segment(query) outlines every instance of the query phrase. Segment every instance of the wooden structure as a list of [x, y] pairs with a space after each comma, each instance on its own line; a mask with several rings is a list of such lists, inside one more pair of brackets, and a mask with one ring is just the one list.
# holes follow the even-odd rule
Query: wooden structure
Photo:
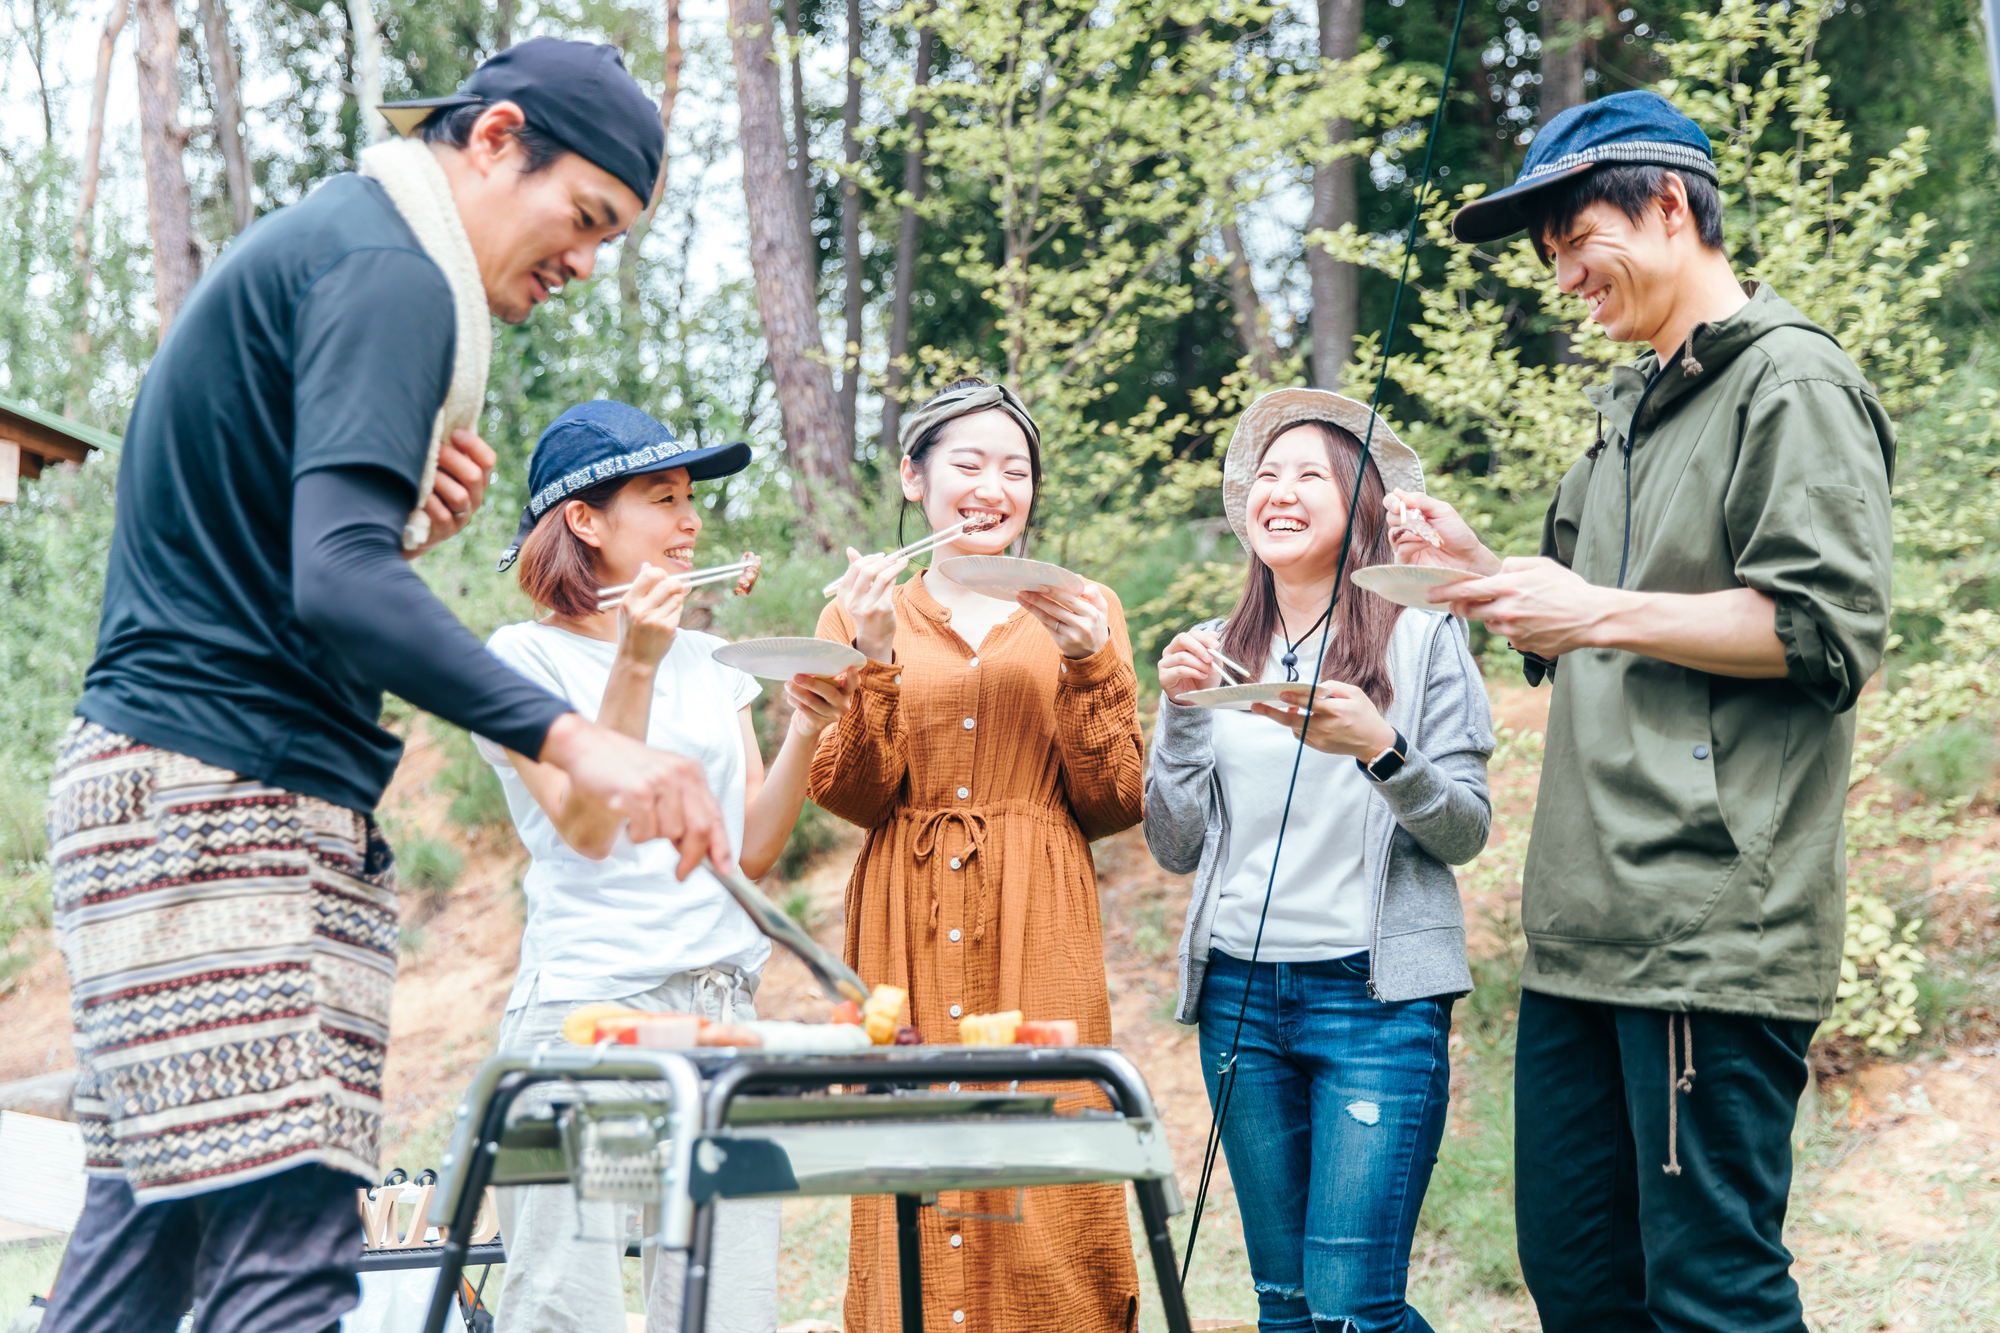
[[65, 461], [82, 463], [92, 450], [114, 449], [120, 441], [118, 436], [10, 399], [0, 398], [0, 504], [16, 501], [19, 477], [35, 478], [49, 464]]

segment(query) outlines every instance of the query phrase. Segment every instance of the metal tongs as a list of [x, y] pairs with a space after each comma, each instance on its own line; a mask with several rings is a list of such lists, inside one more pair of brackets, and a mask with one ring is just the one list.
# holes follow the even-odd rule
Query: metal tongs
[[819, 944], [791, 917], [775, 904], [738, 869], [718, 877], [734, 899], [742, 906], [763, 934], [794, 952], [813, 973], [823, 993], [832, 1001], [850, 1000], [859, 1005], [868, 1001], [869, 990], [857, 973]]

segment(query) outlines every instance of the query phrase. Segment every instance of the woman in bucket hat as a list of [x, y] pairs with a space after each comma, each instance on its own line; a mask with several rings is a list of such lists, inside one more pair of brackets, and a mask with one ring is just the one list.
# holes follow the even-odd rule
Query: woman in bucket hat
[[[1230, 616], [1178, 634], [1159, 661], [1162, 701], [1146, 783], [1147, 843], [1164, 869], [1197, 876], [1180, 949], [1179, 1023], [1199, 1023], [1202, 1066], [1213, 1105], [1242, 1012], [1236, 1078], [1222, 1132], [1265, 1330], [1328, 1327], [1429, 1331], [1404, 1297], [1410, 1244], [1444, 1124], [1450, 1070], [1446, 1047], [1453, 1001], [1471, 989], [1461, 905], [1452, 869], [1482, 850], [1491, 824], [1485, 765], [1493, 743], [1488, 702], [1461, 623], [1436, 611], [1406, 610], [1346, 582], [1351, 569], [1392, 561], [1385, 490], [1422, 491], [1418, 457], [1377, 419], [1357, 504], [1349, 494], [1371, 422], [1366, 405], [1324, 390], [1285, 389], [1259, 397], [1238, 422], [1224, 463], [1224, 511], [1250, 558], [1245, 588]], [[1224, 685], [1222, 658], [1242, 663], [1263, 682], [1299, 681], [1288, 702], [1305, 704], [1318, 658], [1323, 685], [1299, 754], [1300, 711], [1258, 704], [1254, 716], [1184, 704], [1188, 692]], [[1336, 601], [1336, 567], [1350, 514], [1354, 536]], [[1288, 818], [1283, 781], [1300, 762]]]
[[[592, 401], [566, 411], [543, 432], [530, 463], [530, 499], [501, 569], [519, 561], [519, 583], [547, 617], [498, 629], [488, 644], [495, 656], [599, 722], [703, 763], [744, 873], [760, 877], [774, 863], [801, 811], [811, 754], [821, 732], [846, 709], [853, 689], [847, 681], [796, 677], [785, 686], [793, 711], [785, 740], [767, 772], [761, 761], [748, 707], [761, 690], [754, 677], [712, 660], [723, 640], [679, 624], [702, 521], [693, 486], [739, 472], [751, 459], [743, 443], [691, 448], [651, 416], [622, 402]], [[562, 1021], [581, 1003], [602, 1001], [723, 1021], [755, 1019], [753, 1000], [771, 946], [714, 875], [700, 868], [678, 882], [667, 843], [632, 844], [620, 836], [617, 814], [573, 796], [561, 773], [479, 737], [478, 744], [501, 778], [514, 823], [532, 859], [522, 885], [528, 908], [518, 972], [499, 1034], [500, 1049], [521, 1049], [561, 1038]], [[501, 1333], [558, 1329], [608, 1333], [625, 1328], [618, 1204], [578, 1204], [564, 1185], [501, 1190], [502, 1232], [510, 1254], [499, 1314]], [[718, 1219], [709, 1327], [731, 1333], [765, 1333], [775, 1325], [779, 1209], [775, 1201], [729, 1201]], [[647, 1266], [650, 1327], [677, 1327], [685, 1258], [675, 1253]], [[599, 587], [631, 584], [615, 605], [600, 610]]]

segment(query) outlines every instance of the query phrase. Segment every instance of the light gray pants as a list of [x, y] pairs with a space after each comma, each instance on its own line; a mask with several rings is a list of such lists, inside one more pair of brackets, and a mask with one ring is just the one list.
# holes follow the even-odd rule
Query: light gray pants
[[[621, 1258], [633, 1220], [629, 1206], [608, 1202], [578, 1203], [569, 1185], [508, 1187], [497, 1191], [502, 1236], [508, 1256], [495, 1333], [627, 1333]], [[777, 1320], [776, 1271], [782, 1206], [775, 1200], [724, 1200], [717, 1209], [707, 1326], [711, 1333], [773, 1333]], [[653, 990], [616, 1000], [637, 1010], [695, 1013], [715, 1021], [746, 1021], [756, 1018], [753, 1000], [758, 978], [716, 967], [674, 974]], [[647, 1333], [679, 1333], [686, 1260], [684, 1251], [660, 1252], [648, 1242], [642, 1249], [642, 1286], [646, 1293]], [[546, 1040], [561, 1041], [562, 1020], [581, 1002], [542, 1003], [532, 992], [526, 1005], [507, 1011], [498, 1035], [500, 1049], [530, 1048]], [[654, 1208], [646, 1208], [646, 1233], [658, 1229]]]

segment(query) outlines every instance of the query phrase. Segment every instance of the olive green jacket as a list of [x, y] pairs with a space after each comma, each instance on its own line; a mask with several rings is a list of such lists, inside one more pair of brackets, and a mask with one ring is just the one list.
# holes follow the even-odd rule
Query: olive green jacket
[[1604, 447], [1569, 470], [1547, 512], [1541, 549], [1595, 584], [1691, 595], [1749, 585], [1774, 597], [1787, 678], [1754, 680], [1713, 675], [1621, 650], [1583, 649], [1528, 666], [1531, 681], [1554, 674], [1546, 756], [1524, 875], [1521, 915], [1528, 945], [1521, 984], [1545, 994], [1675, 1011], [1704, 1010], [1804, 1021], [1826, 1017], [1834, 1001], [1844, 934], [1844, 804], [1854, 740], [1853, 705], [1884, 653], [1891, 586], [1893, 427], [1865, 378], [1835, 341], [1767, 287], [1752, 287], [1750, 303], [1731, 319], [1700, 327], [1662, 370], [1653, 352], [1586, 393], [1603, 418]]

